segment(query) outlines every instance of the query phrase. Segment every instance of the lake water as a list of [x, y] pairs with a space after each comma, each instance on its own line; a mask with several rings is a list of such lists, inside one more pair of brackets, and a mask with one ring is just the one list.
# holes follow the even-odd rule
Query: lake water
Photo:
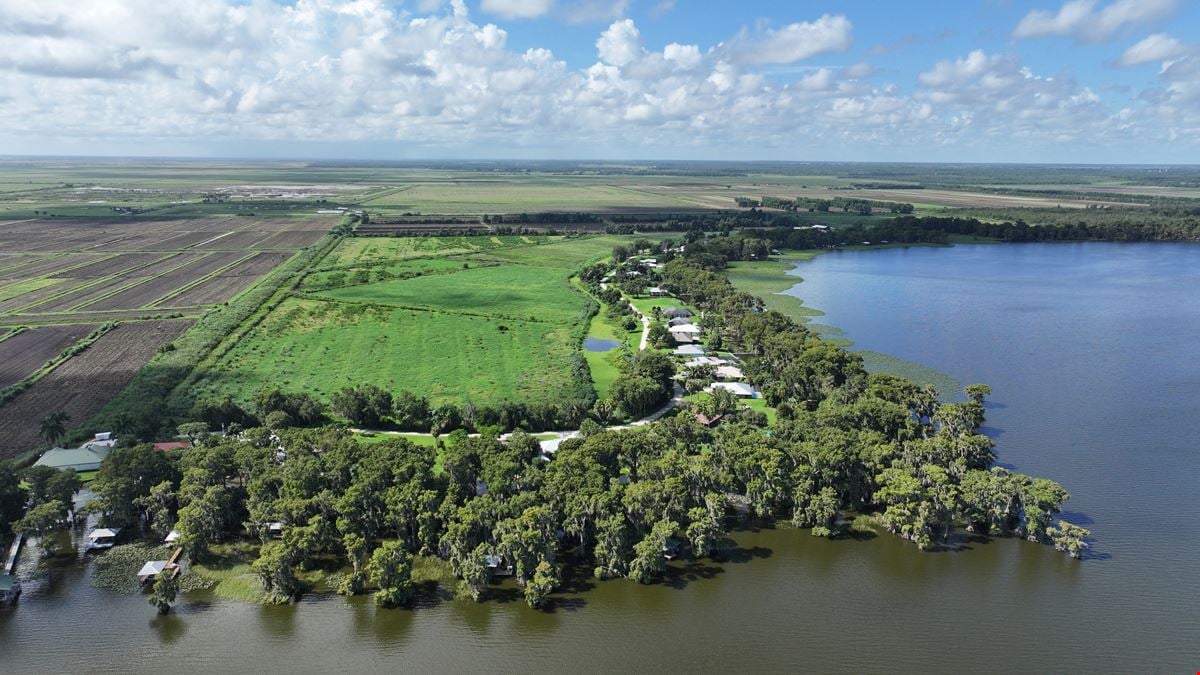
[[428, 671], [583, 672], [619, 671], [858, 672], [1196, 672], [1200, 663], [1200, 525], [1200, 414], [1200, 246], [1062, 244], [908, 249], [834, 253], [797, 266], [806, 281], [795, 291], [858, 344], [944, 370], [964, 382], [986, 381], [996, 389], [988, 419], [1003, 464], [1061, 481], [1072, 493], [1068, 517], [1095, 530], [1094, 558], [1076, 562], [1046, 546], [1011, 540], [968, 543], [960, 552], [924, 553], [893, 536], [831, 542], [787, 529], [734, 533], [741, 548], [729, 562], [675, 566], [667, 583], [653, 586], [575, 579], [550, 613], [530, 610], [507, 588], [499, 600], [476, 605], [427, 595], [413, 610], [376, 610], [367, 598], [311, 597], [292, 607], [267, 608], [189, 595], [172, 616], [158, 617], [141, 596], [114, 595], [88, 586], [85, 567], [67, 566], [43, 581], [30, 581], [18, 608], [0, 611], [0, 672], [205, 672]]

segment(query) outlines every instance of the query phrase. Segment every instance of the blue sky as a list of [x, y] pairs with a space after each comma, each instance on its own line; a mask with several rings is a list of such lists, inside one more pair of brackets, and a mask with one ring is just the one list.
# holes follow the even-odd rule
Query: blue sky
[[0, 154], [97, 154], [401, 159], [454, 158], [756, 159], [1158, 163], [1195, 161], [1200, 144], [1200, 3], [1183, 0], [987, 0], [954, 2], [609, 0], [300, 0], [284, 3], [267, 0], [0, 0]]

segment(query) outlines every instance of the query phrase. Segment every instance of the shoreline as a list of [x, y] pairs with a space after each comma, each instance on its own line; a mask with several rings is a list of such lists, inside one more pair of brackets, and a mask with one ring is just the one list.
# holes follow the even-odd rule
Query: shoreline
[[[963, 383], [951, 375], [920, 363], [903, 359], [891, 354], [872, 350], [854, 349], [854, 342], [843, 336], [844, 332], [840, 327], [813, 322], [814, 318], [826, 315], [822, 310], [807, 305], [801, 297], [786, 293], [802, 285], [804, 278], [796, 274], [790, 274], [800, 263], [814, 260], [829, 251], [786, 251], [766, 261], [739, 262], [730, 266], [725, 272], [730, 281], [739, 290], [750, 293], [762, 299], [767, 309], [781, 312], [828, 340], [861, 356], [868, 371], [900, 376], [921, 384], [932, 384], [944, 397], [957, 398]], [[861, 247], [847, 247], [847, 250], [873, 250], [887, 248], [902, 248], [910, 245], [896, 244], [883, 246]]]

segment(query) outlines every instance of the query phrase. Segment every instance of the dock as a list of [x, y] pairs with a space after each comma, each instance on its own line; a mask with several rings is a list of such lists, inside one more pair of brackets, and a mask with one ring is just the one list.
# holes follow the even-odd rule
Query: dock
[[24, 534], [17, 533], [9, 550], [5, 560], [3, 569], [1, 573], [7, 575], [12, 574], [15, 567], [20, 550], [24, 542]]

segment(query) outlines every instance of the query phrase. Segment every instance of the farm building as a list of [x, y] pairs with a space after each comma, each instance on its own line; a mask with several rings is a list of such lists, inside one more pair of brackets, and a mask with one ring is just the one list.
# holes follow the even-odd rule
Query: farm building
[[752, 398], [757, 397], [758, 393], [752, 385], [740, 382], [718, 382], [707, 386], [705, 391], [712, 392], [718, 389], [722, 389], [730, 392], [739, 397], [748, 398]]
[[80, 448], [72, 449], [54, 448], [46, 452], [35, 462], [34, 466], [47, 466], [59, 470], [73, 469], [78, 472], [99, 470], [102, 460], [111, 452], [111, 447], [104, 445], [89, 444]]
[[676, 348], [673, 353], [678, 356], [695, 356], [697, 357], [705, 355], [705, 350], [701, 347], [697, 345], [683, 345]]

